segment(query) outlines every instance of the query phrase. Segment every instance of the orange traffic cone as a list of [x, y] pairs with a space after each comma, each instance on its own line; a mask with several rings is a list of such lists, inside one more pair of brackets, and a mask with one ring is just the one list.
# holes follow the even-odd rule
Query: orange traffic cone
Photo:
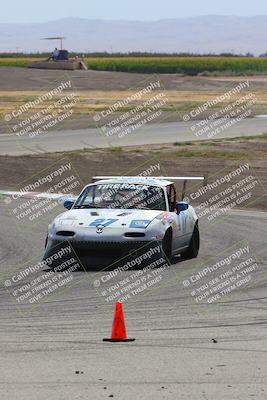
[[116, 307], [113, 324], [111, 338], [109, 339], [103, 339], [103, 341], [112, 342], [128, 342], [135, 341], [135, 339], [132, 339], [128, 338], [128, 336], [123, 308], [123, 303], [119, 301], [117, 302], [116, 303]]

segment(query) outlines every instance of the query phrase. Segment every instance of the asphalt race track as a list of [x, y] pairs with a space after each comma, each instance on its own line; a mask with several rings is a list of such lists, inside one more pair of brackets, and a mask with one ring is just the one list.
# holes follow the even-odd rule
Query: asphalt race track
[[[51, 132], [31, 138], [26, 135], [18, 136], [14, 134], [0, 134], [0, 155], [21, 155], [48, 152], [61, 151], [69, 151], [87, 148], [104, 148], [114, 146], [138, 146], [148, 144], [158, 144], [180, 142], [202, 140], [208, 139], [206, 135], [196, 136], [191, 129], [192, 125], [197, 124], [198, 120], [193, 122], [181, 122], [152, 124], [146, 125], [120, 139], [115, 135], [109, 137], [99, 128], [92, 128], [77, 130], [68, 130]], [[217, 134], [215, 138], [230, 138], [244, 136], [258, 135], [266, 132], [266, 118], [248, 118], [234, 124], [221, 133]]]
[[[267, 213], [246, 211], [234, 211], [218, 223], [201, 233], [202, 241], [201, 252], [196, 260], [179, 261], [163, 272], [161, 283], [125, 302], [125, 310], [129, 335], [135, 338], [136, 342], [120, 344], [103, 343], [102, 339], [110, 336], [115, 303], [105, 301], [93, 285], [96, 279], [100, 279], [103, 272], [98, 271], [74, 272], [74, 283], [56, 295], [52, 294], [36, 305], [20, 305], [4, 286], [4, 282], [31, 259], [40, 259], [45, 239], [47, 222], [52, 219], [52, 213], [34, 225], [14, 222], [2, 198], [0, 205], [0, 224], [5, 227], [0, 237], [1, 281], [0, 291], [1, 311], [0, 343], [1, 353], [0, 398], [6, 400], [21, 399], [56, 400], [101, 399], [112, 398], [120, 400], [193, 399], [266, 400], [267, 396], [267, 299], [266, 248], [263, 243], [266, 232]], [[205, 302], [197, 303], [190, 293], [190, 289], [183, 286], [183, 281], [209, 263], [210, 258], [220, 259], [220, 254], [230, 255], [232, 246], [245, 242], [257, 260], [258, 269], [251, 274], [251, 282], [211, 304]], [[124, 277], [129, 276], [132, 272], [126, 271]]]

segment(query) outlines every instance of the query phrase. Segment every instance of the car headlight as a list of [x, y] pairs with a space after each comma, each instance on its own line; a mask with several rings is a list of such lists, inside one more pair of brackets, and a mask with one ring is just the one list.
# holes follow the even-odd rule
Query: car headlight
[[133, 220], [130, 225], [130, 228], [141, 228], [146, 229], [149, 224], [150, 224], [151, 220]]

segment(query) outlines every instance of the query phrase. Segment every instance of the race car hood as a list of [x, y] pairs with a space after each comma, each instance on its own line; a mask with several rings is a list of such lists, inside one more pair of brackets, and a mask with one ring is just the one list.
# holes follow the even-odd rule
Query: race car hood
[[107, 227], [114, 228], [124, 227], [131, 228], [138, 228], [135, 221], [146, 221], [146, 224], [144, 224], [144, 228], [146, 228], [152, 220], [163, 213], [163, 211], [157, 210], [141, 210], [103, 209], [73, 209], [58, 216], [55, 220], [55, 224], [59, 227], [73, 227], [77, 226], [84, 227], [94, 227], [98, 225], [103, 225]]

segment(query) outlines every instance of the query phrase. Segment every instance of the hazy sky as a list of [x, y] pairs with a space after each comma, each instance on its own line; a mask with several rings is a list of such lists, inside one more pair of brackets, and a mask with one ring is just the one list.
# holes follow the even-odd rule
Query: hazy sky
[[211, 0], [193, 0], [189, 1], [169, 0], [8, 0], [3, 0], [1, 7], [0, 22], [27, 22], [41, 22], [68, 17], [79, 17], [97, 19], [118, 19], [155, 20], [165, 18], [173, 18], [212, 14], [248, 16], [259, 15], [267, 15], [267, 0], [256, 0], [249, 2], [245, 0], [225, 0], [221, 1]]

